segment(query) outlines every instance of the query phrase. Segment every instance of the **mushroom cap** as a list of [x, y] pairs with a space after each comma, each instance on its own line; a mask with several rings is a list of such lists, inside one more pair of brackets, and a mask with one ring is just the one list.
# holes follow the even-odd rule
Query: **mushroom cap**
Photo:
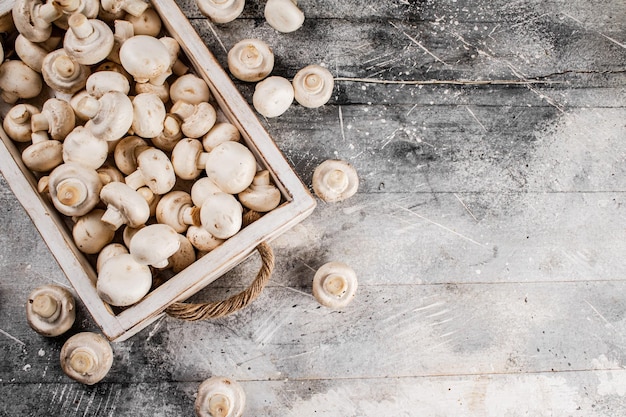
[[164, 152], [156, 148], [149, 148], [140, 153], [137, 157], [137, 162], [138, 166], [137, 170], [126, 177], [125, 182], [132, 188], [137, 189], [144, 185], [148, 186], [153, 193], [161, 195], [170, 191], [174, 186], [176, 182], [176, 175], [171, 162]]
[[94, 65], [107, 58], [112, 49], [114, 44], [114, 36], [111, 28], [103, 21], [96, 19], [89, 19], [84, 15], [80, 13], [75, 13], [70, 16], [68, 20], [69, 28], [65, 33], [63, 47], [67, 53], [75, 58], [78, 63], [85, 65]]
[[16, 102], [20, 98], [24, 99], [33, 98], [39, 95], [42, 90], [43, 84], [41, 75], [19, 60], [6, 60], [0, 66], [0, 90], [2, 90], [1, 96], [7, 103], [11, 104]]
[[152, 274], [150, 268], [144, 264], [138, 263], [131, 254], [120, 254], [105, 261], [101, 266], [97, 281], [97, 290], [98, 294], [102, 300], [111, 305], [123, 307], [137, 303], [149, 292], [152, 285]]
[[109, 259], [115, 256], [123, 254], [129, 254], [128, 249], [123, 244], [117, 243], [111, 243], [102, 248], [97, 257], [96, 270], [98, 273], [101, 269], [103, 264]]
[[108, 157], [108, 147], [107, 142], [93, 135], [89, 130], [82, 126], [77, 126], [66, 136], [63, 145], [63, 159], [65, 163], [72, 162], [80, 163], [96, 170], [102, 166]]
[[354, 195], [358, 189], [359, 181], [357, 173], [353, 166], [347, 162], [342, 160], [335, 160], [331, 159], [323, 162], [315, 169], [312, 180], [312, 184], [315, 194], [321, 199], [326, 202], [336, 202], [344, 200]]
[[200, 207], [204, 201], [207, 196], [218, 193], [223, 192], [210, 178], [206, 177], [202, 177], [194, 182], [191, 188], [191, 197], [194, 205]]
[[294, 92], [292, 84], [285, 78], [277, 76], [271, 76], [256, 84], [253, 96], [253, 106], [263, 116], [270, 118], [279, 116], [285, 112], [290, 106], [294, 99]]
[[41, 71], [43, 79], [48, 86], [54, 90], [62, 93], [73, 94], [84, 88], [88, 77], [90, 73], [89, 67], [80, 64], [63, 49], [57, 49], [47, 54], [42, 62]]
[[110, 230], [117, 230], [122, 224], [126, 224], [132, 227], [137, 227], [147, 222], [150, 215], [150, 209], [147, 201], [138, 192], [122, 182], [111, 182], [102, 187], [100, 194], [101, 201], [107, 205], [107, 209], [102, 217], [102, 221], [109, 226]]
[[75, 163], [65, 163], [57, 167], [50, 173], [49, 178], [50, 195], [56, 209], [63, 214], [70, 216], [81, 216], [86, 214], [94, 208], [99, 201], [99, 196], [102, 185], [96, 171], [83, 165]]
[[206, 158], [209, 155], [204, 152], [202, 144], [199, 140], [191, 138], [183, 138], [177, 143], [172, 152], [171, 157], [171, 161], [175, 172], [181, 179], [188, 180], [196, 179], [202, 172], [206, 165]]
[[269, 171], [263, 170], [256, 174], [252, 183], [247, 189], [238, 194], [238, 198], [242, 205], [250, 209], [261, 213], [270, 211], [278, 206], [281, 200], [281, 192], [277, 187], [270, 183], [270, 178]]
[[131, 128], [134, 134], [144, 138], [153, 138], [160, 134], [163, 130], [163, 124], [167, 113], [165, 105], [158, 95], [151, 93], [142, 93], [137, 95], [132, 99], [133, 115], [133, 119]]
[[21, 155], [22, 160], [28, 169], [37, 172], [48, 172], [63, 164], [63, 145], [60, 141], [52, 140], [48, 140], [41, 142], [32, 144], [26, 148], [24, 150]]
[[233, 76], [240, 80], [248, 82], [257, 82], [267, 77], [272, 71], [274, 64], [274, 56], [273, 52], [267, 43], [259, 39], [245, 39], [238, 42], [229, 50], [227, 60], [229, 70]]
[[268, 24], [276, 30], [283, 33], [293, 32], [301, 27], [305, 19], [304, 13], [298, 8], [295, 0], [267, 0], [264, 12], [264, 16]]
[[179, 234], [180, 247], [169, 259], [169, 266], [175, 274], [180, 272], [192, 264], [196, 259], [196, 255], [194, 246], [190, 242], [183, 234]]
[[23, 35], [32, 42], [44, 42], [50, 37], [52, 29], [51, 22], [62, 16], [62, 11], [51, 3], [45, 4], [38, 0], [17, 0], [13, 5], [12, 13], [13, 21], [18, 32]]
[[303, 68], [297, 72], [292, 81], [295, 100], [301, 105], [308, 108], [317, 108], [327, 103], [332, 94], [334, 86], [334, 81], [333, 76], [329, 70], [319, 65], [310, 65]]
[[343, 308], [353, 300], [358, 286], [356, 274], [353, 269], [344, 263], [338, 262], [328, 262], [318, 269], [313, 279], [312, 290], [314, 296], [319, 303], [330, 308]]
[[154, 37], [145, 35], [135, 35], [124, 42], [120, 49], [120, 61], [125, 70], [129, 72], [134, 77], [137, 82], [146, 82], [151, 79], [157, 78], [168, 71], [171, 65], [171, 60], [169, 52], [164, 44]]
[[151, 265], [158, 268], [166, 266], [169, 258], [173, 254], [179, 249], [180, 243], [177, 232], [171, 226], [164, 224], [152, 224], [144, 227], [135, 234], [130, 242], [129, 249], [131, 254], [136, 261], [144, 265]]
[[257, 164], [253, 154], [247, 147], [238, 142], [227, 141], [220, 144], [213, 149], [209, 154], [206, 161], [206, 168], [207, 176], [223, 191], [230, 194], [238, 194], [247, 188], [252, 182], [256, 173]]
[[96, 71], [87, 78], [85, 89], [90, 95], [96, 98], [100, 98], [106, 93], [112, 91], [117, 91], [122, 93], [128, 95], [130, 91], [130, 83], [126, 76], [116, 71], [109, 70], [107, 71]]
[[82, 252], [88, 254], [95, 254], [99, 252], [114, 239], [115, 231], [109, 225], [101, 220], [105, 210], [95, 209], [88, 213], [77, 218], [72, 230], [72, 235], [77, 248]]
[[82, 332], [74, 335], [67, 340], [61, 348], [60, 357], [61, 367], [67, 376], [81, 383], [88, 385], [92, 385], [102, 380], [111, 368], [113, 361], [113, 354], [111, 346], [106, 339], [98, 334], [89, 332]]
[[241, 135], [236, 126], [228, 122], [217, 122], [202, 138], [202, 144], [206, 152], [209, 152], [218, 145], [223, 142], [232, 141], [237, 142], [241, 140]]
[[245, 0], [196, 0], [196, 3], [201, 13], [216, 23], [227, 23], [233, 21], [242, 13], [245, 4]]
[[187, 238], [194, 247], [200, 251], [209, 252], [214, 249], [221, 245], [224, 241], [224, 239], [220, 239], [212, 235], [209, 231], [202, 227], [195, 226], [191, 226], [187, 229], [186, 236]]
[[156, 218], [158, 223], [163, 223], [172, 227], [178, 233], [184, 233], [190, 225], [200, 226], [200, 208], [194, 206], [191, 197], [187, 192], [181, 191], [172, 191], [162, 196], [156, 207]]
[[31, 127], [33, 132], [42, 131], [48, 131], [52, 139], [57, 140], [62, 140], [75, 128], [75, 114], [70, 104], [66, 101], [55, 98], [50, 98], [44, 102], [41, 113], [32, 115], [31, 120]]
[[198, 417], [241, 417], [245, 407], [246, 398], [244, 390], [238, 382], [232, 379], [224, 377], [214, 376], [202, 382], [198, 389], [197, 397], [194, 405], [196, 413]]
[[147, 7], [142, 13], [138, 15], [131, 13], [124, 18], [133, 25], [134, 35], [144, 35], [153, 37], [157, 37], [161, 31], [162, 25], [161, 19], [156, 11], [151, 7]]
[[202, 226], [218, 239], [227, 239], [235, 234], [241, 229], [243, 218], [243, 209], [241, 205], [233, 195], [221, 192], [206, 197], [201, 207], [200, 215]]
[[114, 150], [114, 160], [117, 167], [123, 174], [128, 175], [137, 170], [137, 157], [141, 151], [148, 148], [148, 143], [143, 138], [136, 136], [127, 136], [119, 141]]
[[174, 103], [181, 100], [191, 104], [197, 104], [203, 102], [208, 102], [210, 98], [210, 91], [206, 82], [202, 78], [190, 73], [179, 77], [170, 85], [170, 97], [172, 102]]
[[[40, 45], [27, 39], [24, 35], [20, 34], [15, 40], [14, 49], [21, 61], [37, 72], [41, 72], [42, 64], [44, 59], [49, 51]], [[0, 54], [1, 62], [5, 59]]]
[[[193, 105], [193, 111], [189, 116], [183, 117], [183, 122], [181, 125], [182, 134], [190, 138], [199, 138], [206, 134], [214, 125], [216, 121], [216, 112], [214, 107], [210, 104], [206, 102], [202, 102], [196, 105]], [[172, 113], [177, 114], [176, 109], [178, 105], [184, 102], [176, 102], [171, 110]]]
[[94, 135], [107, 141], [114, 141], [123, 137], [129, 130], [133, 122], [133, 105], [129, 97], [125, 94], [118, 91], [111, 91], [103, 94], [99, 99], [88, 96], [84, 97], [78, 104], [79, 110], [92, 117], [85, 125]]
[[71, 328], [75, 320], [75, 301], [69, 290], [57, 285], [44, 285], [35, 289], [29, 294], [26, 306], [26, 315], [28, 323], [33, 330], [44, 336], [53, 337], [61, 335]]
[[13, 140], [17, 142], [29, 142], [31, 139], [32, 130], [31, 125], [31, 116], [40, 112], [38, 108], [30, 104], [22, 103], [14, 106], [8, 112], [3, 121], [3, 127], [8, 136]]

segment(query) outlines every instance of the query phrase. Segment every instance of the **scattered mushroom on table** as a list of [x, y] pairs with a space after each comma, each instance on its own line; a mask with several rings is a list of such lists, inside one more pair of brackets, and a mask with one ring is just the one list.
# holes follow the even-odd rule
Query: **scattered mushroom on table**
[[49, 284], [37, 288], [32, 291], [29, 296], [26, 305], [26, 316], [30, 327], [40, 334], [45, 336], [52, 337], [58, 336], [69, 330], [75, 322], [75, 302], [73, 296], [70, 291], [58, 285]]
[[81, 383], [88, 385], [92, 385], [102, 380], [108, 374], [113, 362], [113, 352], [109, 343], [101, 336], [95, 333], [89, 332], [83, 332], [75, 334], [71, 337], [63, 344], [60, 354], [61, 367], [65, 374], [71, 378]]

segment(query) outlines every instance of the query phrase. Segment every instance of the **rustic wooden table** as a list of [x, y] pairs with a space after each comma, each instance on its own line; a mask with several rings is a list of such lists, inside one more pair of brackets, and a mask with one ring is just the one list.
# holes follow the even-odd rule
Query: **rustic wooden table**
[[[227, 25], [208, 24], [191, 0], [180, 1], [191, 22], [224, 66], [228, 49], [242, 38], [259, 37], [272, 45], [277, 59], [274, 74], [292, 77], [299, 68], [312, 63], [325, 64], [337, 78], [333, 98], [323, 109], [306, 109], [295, 104], [279, 118], [262, 120], [303, 181], [309, 185], [314, 167], [327, 158], [344, 158], [358, 169], [361, 182], [358, 195], [342, 203], [320, 204], [312, 216], [272, 243], [277, 257], [277, 268], [263, 295], [248, 308], [230, 317], [192, 324], [164, 317], [127, 341], [114, 344], [114, 366], [103, 382], [91, 387], [74, 383], [59, 370], [59, 350], [66, 337], [47, 339], [33, 332], [26, 323], [23, 304], [32, 288], [48, 283], [69, 284], [29, 219], [4, 181], [0, 182], [0, 416], [191, 416], [198, 383], [213, 375], [225, 375], [240, 381], [247, 395], [246, 416], [626, 416], [626, 288], [624, 260], [626, 181], [626, 3], [622, 0], [441, 0], [388, 2], [307, 0], [298, 2], [307, 17], [303, 28], [291, 34], [278, 34], [263, 20], [263, 1], [248, 1], [242, 17]], [[314, 270], [330, 260], [344, 261], [356, 269], [360, 282], [356, 300], [341, 312], [320, 307], [310, 294]], [[246, 286], [260, 263], [255, 255], [195, 297], [198, 301], [222, 298]], [[98, 329], [81, 304], [74, 331]], [[254, 87], [238, 83], [247, 100]]]

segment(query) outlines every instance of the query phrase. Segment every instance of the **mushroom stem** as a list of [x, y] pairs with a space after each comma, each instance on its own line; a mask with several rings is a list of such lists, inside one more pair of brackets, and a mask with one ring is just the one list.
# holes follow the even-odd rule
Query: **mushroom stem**
[[122, 225], [126, 223], [125, 219], [121, 212], [110, 204], [107, 209], [101, 217], [101, 221], [108, 224], [115, 230], [119, 229]]
[[240, 51], [239, 56], [240, 61], [244, 64], [249, 68], [255, 68], [259, 66], [263, 63], [263, 57], [257, 48], [253, 44], [248, 44]]
[[53, 67], [56, 72], [61, 76], [65, 78], [69, 78], [73, 76], [79, 69], [79, 68], [76, 62], [72, 60], [69, 56], [65, 55], [61, 55], [55, 59], [53, 63]]
[[324, 180], [329, 188], [336, 192], [340, 193], [344, 191], [347, 187], [349, 183], [348, 177], [343, 170], [335, 169], [330, 171], [324, 176]]
[[227, 396], [222, 394], [218, 393], [212, 396], [209, 401], [209, 411], [213, 417], [227, 417], [229, 413], [230, 409], [230, 402]]
[[100, 109], [100, 102], [95, 98], [91, 96], [87, 95], [80, 100], [77, 105], [77, 109], [85, 116], [90, 119], [96, 116]]
[[53, 297], [48, 294], [40, 294], [35, 296], [32, 302], [32, 309], [34, 313], [43, 318], [50, 320], [54, 320], [59, 314], [59, 306], [57, 302]]
[[14, 109], [9, 116], [16, 124], [21, 124], [25, 123], [30, 120], [33, 114], [26, 105], [20, 104], [16, 106], [15, 105]]
[[98, 365], [98, 357], [96, 353], [91, 349], [87, 347], [78, 347], [71, 352], [69, 359], [69, 365], [73, 370], [82, 375], [87, 375], [94, 372], [93, 371]]
[[181, 223], [191, 225], [197, 226], [201, 226], [201, 218], [200, 214], [202, 208], [194, 206], [186, 206], [180, 211], [179, 216], [180, 214]]
[[124, 182], [129, 186], [135, 190], [136, 190], [143, 186], [147, 185], [143, 175], [141, 171], [138, 169], [129, 175], [125, 177], [125, 181]]
[[50, 141], [50, 139], [46, 130], [41, 130], [43, 131], [33, 131], [31, 134], [31, 138], [32, 144], [37, 144]]
[[59, 182], [56, 188], [57, 198], [63, 205], [73, 207], [77, 206], [83, 202], [87, 197], [88, 191], [86, 185], [78, 179], [69, 178]]
[[63, 10], [68, 13], [71, 13], [75, 11], [79, 8], [81, 4], [81, 0], [54, 0], [53, 3], [55, 4]]
[[312, 73], [307, 75], [304, 80], [304, 84], [307, 89], [310, 93], [316, 93], [322, 90], [324, 86], [324, 82], [322, 78], [317, 74]]
[[331, 274], [324, 279], [322, 285], [325, 291], [333, 296], [340, 297], [347, 291], [348, 287], [348, 283], [346, 277], [340, 274]]
[[56, 6], [52, 2], [48, 2], [43, 4], [39, 8], [39, 12], [37, 18], [49, 24], [58, 19], [62, 14]]
[[45, 114], [40, 113], [31, 115], [31, 130], [34, 132], [44, 131], [48, 131], [49, 127], [49, 123], [48, 119]]
[[68, 21], [71, 30], [78, 39], [85, 39], [91, 35], [94, 31], [93, 25], [91, 24], [86, 16], [80, 13], [71, 15]]

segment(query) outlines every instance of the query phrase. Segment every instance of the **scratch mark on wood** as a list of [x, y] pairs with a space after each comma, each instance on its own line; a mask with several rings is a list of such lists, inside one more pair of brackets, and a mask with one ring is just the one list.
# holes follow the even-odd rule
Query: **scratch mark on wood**
[[437, 317], [445, 314], [449, 312], [451, 310], [447, 309], [444, 309], [437, 312], [427, 315], [425, 316], [428, 318]]
[[213, 26], [209, 21], [207, 18], [206, 20], [205, 20], [209, 28], [213, 35], [216, 39], [226, 54], [227, 52], [228, 54], [228, 50], [225, 46], [215, 30]]
[[478, 221], [478, 220], [474, 215], [472, 212], [459, 196], [455, 193], [452, 195], [454, 195], [464, 208], [477, 223]]
[[[511, 30], [528, 23], [531, 23], [544, 17], [549, 16], [549, 13], [545, 13], [543, 14], [535, 17], [518, 23], [511, 26], [509, 26], [500, 30], [496, 32], [495, 33], [498, 33]], [[489, 36], [491, 36], [495, 32], [493, 31], [492, 31]]]
[[304, 356], [309, 355], [316, 352], [318, 349], [319, 351], [319, 346], [317, 346], [312, 349], [311, 350], [292, 355], [280, 358], [275, 359], [276, 362], [284, 361], [287, 360]]
[[446, 319], [429, 323], [429, 326], [433, 327], [448, 323], [449, 322], [451, 322], [456, 317], [452, 317]]
[[84, 394], [84, 392], [83, 390], [80, 394], [80, 396], [77, 402], [75, 400], [74, 402], [76, 403], [76, 407], [74, 413], [75, 416], [76, 414], [80, 408]]
[[474, 119], [481, 127], [485, 132], [488, 132], [487, 128], [484, 126], [476, 116], [473, 111], [468, 107], [470, 106], [465, 106], [466, 109]]
[[[94, 391], [92, 391], [91, 395], [88, 401], [84, 411], [83, 416], [84, 417], [86, 416], [90, 408], [94, 401], [96, 393], [95, 389]], [[97, 411], [96, 414], [94, 415], [97, 415]]]
[[411, 108], [406, 114], [406, 116], [409, 116], [412, 111], [416, 108], [418, 104], [416, 104], [418, 103], [414, 104]]
[[390, 135], [386, 137], [387, 141], [381, 146], [380, 150], [383, 150], [395, 137], [396, 132], [397, 132], [402, 129], [400, 128], [396, 128]]
[[612, 328], [613, 326], [595, 307], [588, 301], [586, 299], [582, 300], [587, 304], [588, 304], [591, 309], [604, 321], [607, 325], [608, 326]]
[[[522, 85], [545, 84], [560, 84], [567, 83], [566, 81], [550, 80], [544, 80], [535, 78], [531, 79], [517, 80], [504, 79], [500, 80], [471, 80], [467, 79], [451, 80], [438, 80], [434, 79], [430, 80], [391, 80], [372, 78], [346, 77], [336, 77], [333, 81], [340, 82], [354, 82], [378, 84], [418, 85], [474, 85], [478, 86], [497, 85]], [[479, 54], [487, 55], [484, 51], [479, 51]], [[386, 69], [373, 74], [374, 75], [384, 72]]]
[[121, 394], [121, 388], [119, 388], [116, 393], [115, 396], [112, 407], [111, 408], [109, 412], [109, 417], [113, 417], [115, 414], [119, 398]]
[[296, 289], [292, 287], [287, 286], [279, 283], [275, 283], [274, 281], [274, 284], [278, 286], [286, 289], [300, 294], [305, 295], [308, 297], [313, 298], [313, 295], [309, 293]]
[[165, 317], [166, 316], [162, 316], [160, 319], [159, 318], [153, 327], [153, 328], [149, 333], [147, 338], [146, 341], [150, 341], [153, 336], [155, 335], [162, 324]]
[[435, 55], [420, 43], [418, 40], [411, 36], [409, 34], [402, 30], [396, 25], [392, 22], [389, 22], [393, 27], [401, 31], [401, 33], [419, 47], [425, 52], [437, 61], [447, 66], [449, 65]]
[[442, 301], [438, 301], [431, 304], [421, 307], [416, 308], [411, 311], [416, 312], [432, 308], [444, 305], [446, 303]]
[[342, 107], [340, 106], [338, 106], [338, 111], [340, 126], [341, 133], [343, 141], [345, 141], [346, 140], [344, 128], [344, 124], [342, 112]]
[[413, 215], [425, 221], [443, 229], [461, 238], [481, 247], [485, 247], [486, 246], [468, 237], [445, 226], [441, 224], [427, 218], [414, 211], [399, 205], [395, 203], [391, 203], [401, 209], [412, 214]]
[[301, 259], [299, 258], [297, 258], [298, 260], [299, 261], [305, 266], [312, 271], [314, 272], [318, 271], [316, 269], [309, 265]]
[[[593, 29], [589, 29], [596, 33], [602, 36], [608, 40], [614, 43], [622, 48], [626, 49], [626, 44], [622, 43], [615, 39], [606, 35], [599, 31]], [[586, 28], [588, 27], [583, 22], [576, 18], [566, 13], [561, 13], [565, 16], [573, 20], [578, 23], [582, 26]]]
[[11, 339], [19, 344], [23, 346], [26, 346], [26, 344], [22, 341], [13, 336], [5, 331], [1, 329], [0, 328], [0, 333]]

